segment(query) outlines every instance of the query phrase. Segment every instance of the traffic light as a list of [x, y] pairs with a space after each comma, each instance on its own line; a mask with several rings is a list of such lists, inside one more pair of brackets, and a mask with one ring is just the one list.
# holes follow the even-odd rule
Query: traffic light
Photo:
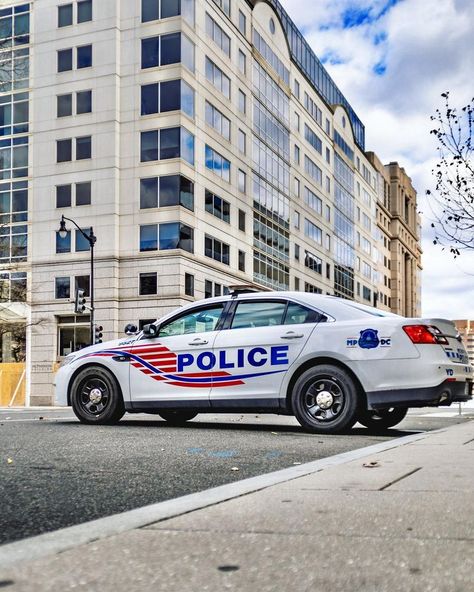
[[79, 314], [83, 314], [85, 312], [86, 308], [86, 302], [85, 293], [84, 289], [77, 289], [75, 295], [75, 304], [74, 309], [75, 313]]
[[102, 339], [103, 335], [102, 330], [103, 332], [103, 327], [99, 325], [94, 325], [94, 343], [97, 344], [102, 343]]

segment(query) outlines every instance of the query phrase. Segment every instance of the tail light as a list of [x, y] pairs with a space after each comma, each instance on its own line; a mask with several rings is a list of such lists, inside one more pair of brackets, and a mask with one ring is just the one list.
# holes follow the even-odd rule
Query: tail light
[[408, 325], [403, 327], [403, 329], [410, 339], [415, 344], [437, 344], [448, 345], [448, 341], [438, 328], [434, 326], [422, 325]]

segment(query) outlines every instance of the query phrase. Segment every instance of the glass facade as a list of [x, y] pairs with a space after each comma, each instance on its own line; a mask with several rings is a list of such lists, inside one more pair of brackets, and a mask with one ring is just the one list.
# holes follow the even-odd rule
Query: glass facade
[[330, 105], [343, 105], [348, 111], [357, 145], [363, 150], [365, 150], [365, 128], [345, 97], [329, 75], [303, 36], [284, 9], [278, 0], [269, 0], [270, 5], [272, 6], [278, 15], [288, 40], [292, 59], [318, 91], [325, 101]]
[[354, 299], [354, 274], [355, 260], [354, 237], [354, 172], [336, 152], [334, 158], [334, 174], [335, 178], [334, 191], [334, 229], [333, 248], [335, 264], [334, 269], [334, 292], [336, 296]]
[[[266, 70], [254, 58], [253, 63], [253, 112], [254, 116], [252, 146], [253, 174], [253, 199], [254, 203], [253, 226], [254, 263], [253, 270], [254, 280], [274, 289], [289, 289], [289, 200], [287, 196], [290, 190], [290, 163], [289, 97]], [[260, 35], [254, 29], [254, 43], [258, 44], [257, 49], [280, 77], [289, 82], [289, 73]]]
[[[30, 70], [30, 3], [0, 9], [0, 264], [14, 264], [26, 262], [28, 255], [28, 230], [29, 184], [26, 178], [29, 176], [29, 139], [30, 95], [28, 91]], [[2, 273], [2, 301], [26, 301], [26, 272], [16, 271]]]

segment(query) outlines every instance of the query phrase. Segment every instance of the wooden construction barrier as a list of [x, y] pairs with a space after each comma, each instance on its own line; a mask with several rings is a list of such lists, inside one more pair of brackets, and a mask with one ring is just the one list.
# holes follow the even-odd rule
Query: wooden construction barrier
[[25, 406], [26, 363], [0, 363], [0, 406]]

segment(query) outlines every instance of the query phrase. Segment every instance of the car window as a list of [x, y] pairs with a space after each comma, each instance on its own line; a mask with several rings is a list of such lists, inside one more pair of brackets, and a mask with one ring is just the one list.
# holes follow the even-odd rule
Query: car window
[[283, 317], [286, 307], [286, 302], [261, 302], [242, 302], [237, 305], [232, 322], [231, 329], [275, 326], [276, 325], [282, 325]]
[[224, 304], [222, 303], [206, 308], [202, 308], [189, 312], [162, 325], [159, 330], [158, 337], [164, 337], [188, 334], [214, 331], [224, 308]]
[[288, 305], [284, 323], [286, 325], [294, 324], [315, 323], [319, 322], [326, 318], [318, 312], [311, 309], [305, 307], [299, 304], [290, 302]]

